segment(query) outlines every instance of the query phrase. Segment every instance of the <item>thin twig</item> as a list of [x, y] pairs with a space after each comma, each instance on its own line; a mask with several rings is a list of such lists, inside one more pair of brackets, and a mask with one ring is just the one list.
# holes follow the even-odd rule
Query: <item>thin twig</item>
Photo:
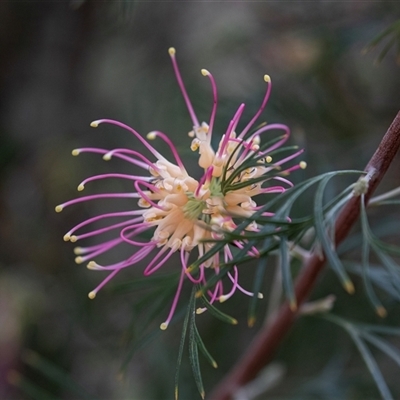
[[[296, 312], [291, 311], [287, 302], [285, 302], [268, 325], [262, 328], [256, 336], [245, 353], [231, 370], [215, 389], [209, 397], [210, 400], [229, 400], [239, 388], [254, 379], [259, 372], [271, 359], [281, 341], [293, 325], [297, 316]], [[368, 186], [365, 196], [365, 202], [367, 203], [388, 169], [400, 146], [400, 111], [392, 123], [365, 169], [368, 177]], [[306, 263], [296, 281], [295, 290], [298, 307], [306, 300], [322, 270], [326, 259], [319, 254], [313, 254]], [[343, 241], [358, 218], [360, 213], [360, 196], [353, 196], [341, 211], [335, 225], [335, 241], [337, 245]]]

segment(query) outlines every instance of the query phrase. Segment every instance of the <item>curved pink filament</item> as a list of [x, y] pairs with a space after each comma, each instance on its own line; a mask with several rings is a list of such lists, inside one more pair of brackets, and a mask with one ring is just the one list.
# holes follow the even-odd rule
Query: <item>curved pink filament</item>
[[108, 275], [92, 292], [92, 293], [97, 294], [99, 290], [100, 290], [116, 275], [120, 270], [121, 269], [116, 269]]
[[211, 164], [211, 166], [207, 168], [207, 169], [201, 178], [196, 189], [195, 193], [195, 197], [198, 197], [199, 194], [202, 186], [207, 182], [210, 182], [212, 178], [212, 175], [214, 168]]
[[156, 158], [165, 160], [165, 158], [152, 146], [134, 129], [127, 125], [118, 121], [110, 119], [99, 119], [101, 120], [96, 120], [95, 123], [100, 124], [105, 123], [117, 126], [122, 128], [128, 131], [141, 141], [144, 145]]
[[127, 259], [114, 264], [103, 266], [96, 264], [95, 270], [119, 270], [128, 267], [137, 263], [145, 258], [155, 247], [155, 245], [152, 247], [144, 247], [139, 250], [132, 256]]
[[[245, 290], [238, 282], [237, 276], [236, 279], [233, 278], [229, 272], [228, 275], [230, 279], [235, 285], [236, 288], [243, 293], [251, 297], [255, 295], [253, 294], [255, 293]], [[234, 268], [238, 275], [238, 270], [236, 266], [234, 266]]]
[[[140, 242], [134, 241], [129, 238], [131, 236], [135, 236], [138, 234], [147, 230], [152, 226], [145, 222], [144, 222], [140, 224], [136, 224], [135, 226], [129, 226], [121, 230], [120, 235], [121, 239], [125, 242], [133, 245], [142, 247], [149, 246], [154, 246], [154, 242], [149, 241], [147, 242]], [[133, 230], [134, 231], [130, 232], [129, 231], [133, 229]]]
[[283, 182], [287, 184], [291, 187], [295, 186], [294, 185], [292, 182], [285, 178], [277, 176], [275, 176], [272, 178], [270, 179], [277, 180]]
[[209, 291], [208, 290], [209, 297], [210, 295], [210, 301], [209, 299], [210, 304], [212, 304], [222, 295], [223, 291], [223, 286], [221, 281], [218, 281], [216, 284], [213, 292]]
[[233, 279], [229, 271], [228, 274], [228, 275], [231, 280], [233, 284], [231, 290], [227, 294], [223, 295], [222, 295], [224, 299], [225, 300], [229, 299], [235, 293], [236, 289], [238, 286], [238, 273], [237, 268], [238, 267], [234, 266], [235, 275], [233, 276], [235, 276]]
[[183, 281], [185, 274], [183, 270], [182, 269], [180, 276], [177, 289], [167, 318], [164, 323], [168, 325], [169, 323], [172, 319], [177, 306], [181, 291], [183, 285]]
[[[259, 253], [257, 249], [253, 246], [252, 245], [251, 250], [248, 251], [247, 254], [253, 257], [258, 257], [259, 255]], [[239, 249], [243, 249], [244, 247], [243, 243], [237, 240], [234, 240], [232, 243], [238, 247]]]
[[304, 149], [302, 149], [298, 151], [283, 159], [278, 161], [279, 162], [274, 163], [274, 165], [281, 165], [288, 161], [289, 161], [298, 156], [304, 152]]
[[209, 144], [211, 141], [214, 123], [217, 109], [217, 101], [218, 103], [217, 94], [217, 87], [214, 78], [211, 73], [206, 74], [209, 78], [211, 83], [213, 95], [213, 105], [211, 114], [210, 118], [208, 135], [207, 138]]
[[184, 165], [178, 153], [176, 148], [172, 142], [168, 137], [167, 135], [160, 131], [154, 131], [150, 133], [153, 133], [159, 137], [167, 143], [171, 150], [176, 161], [178, 165], [181, 169], [183, 171], [186, 173], [186, 170]]
[[[244, 160], [248, 158], [252, 155], [257, 153], [258, 152], [253, 150], [254, 142], [252, 142], [252, 138], [249, 138], [248, 141], [245, 141], [240, 139], [234, 140], [242, 143], [241, 144], [241, 145], [244, 149], [238, 158], [235, 163], [237, 164], [241, 164]], [[251, 154], [248, 153], [251, 152]]]
[[261, 105], [259, 109], [255, 115], [241, 133], [238, 137], [243, 138], [257, 119], [264, 109], [267, 103], [270, 96], [272, 85], [270, 80], [268, 83], [267, 81], [267, 88]]
[[78, 203], [90, 200], [93, 200], [103, 198], [138, 198], [140, 194], [136, 193], [105, 193], [101, 194], [93, 195], [86, 196], [68, 201], [64, 203], [60, 204], [60, 206], [64, 208], [65, 207]]
[[92, 259], [97, 256], [104, 253], [122, 243], [123, 241], [120, 237], [118, 238], [107, 241], [95, 246], [92, 246], [84, 248], [81, 247], [80, 250], [79, 254], [87, 254], [85, 255], [80, 257], [82, 262]]
[[142, 180], [149, 181], [154, 178], [152, 177], [140, 176], [125, 174], [113, 173], [109, 173], [111, 174], [104, 174], [92, 176], [86, 179], [81, 182], [81, 185], [85, 185], [89, 182], [91, 182], [97, 180], [105, 179], [110, 178], [118, 178], [130, 180], [135, 180], [139, 179]]
[[[109, 249], [116, 246], [120, 243], [123, 242], [118, 238], [116, 239], [111, 239], [96, 245], [84, 247], [79, 247], [79, 254], [86, 254], [92, 252], [94, 252], [100, 249], [105, 248]], [[90, 255], [86, 258], [91, 258]]]
[[263, 193], [282, 193], [286, 191], [286, 189], [284, 187], [280, 186], [272, 186], [274, 187], [270, 187], [262, 188], [260, 190], [260, 194]]
[[145, 277], [150, 275], [156, 271], [165, 264], [165, 263], [172, 255], [175, 251], [172, 247], [169, 252], [167, 254], [159, 263], [154, 266], [155, 263], [162, 254], [168, 249], [165, 245], [162, 249], [152, 261], [146, 268], [144, 272]]
[[154, 192], [159, 192], [158, 188], [146, 182], [138, 180], [134, 182], [134, 186], [138, 193], [143, 199], [154, 207], [162, 210], [166, 210], [165, 208], [152, 201], [141, 189], [139, 186], [141, 184], [147, 187]]
[[[136, 151], [130, 149], [122, 148], [117, 148], [107, 151], [109, 152], [106, 153], [112, 157], [117, 157], [123, 159], [127, 159], [131, 160], [137, 165], [142, 166], [143, 164], [143, 168], [148, 169], [149, 167], [153, 169], [158, 172], [159, 170], [155, 163], [152, 162], [142, 154]], [[133, 155], [143, 160], [143, 162], [132, 159], [130, 157], [126, 157], [122, 154], [128, 154]]]
[[82, 222], [77, 225], [70, 230], [67, 234], [70, 235], [77, 231], [79, 229], [89, 224], [105, 218], [111, 218], [129, 216], [142, 214], [145, 210], [135, 210], [133, 211], [119, 212], [103, 214], [93, 217]]
[[[144, 163], [125, 156], [121, 154], [119, 154], [123, 152], [130, 153], [128, 152], [135, 153], [137, 152], [131, 151], [128, 149], [121, 149], [109, 150], [98, 148], [77, 148], [79, 149], [75, 149], [80, 153], [88, 152], [91, 153], [105, 154], [112, 153], [117, 150], [120, 152], [113, 154], [115, 156], [128, 162], [141, 167], [147, 170], [148, 170], [149, 166], [155, 169], [157, 169], [154, 165], [153, 163], [146, 159], [149, 163]], [[137, 153], [138, 156], [141, 154]], [[142, 156], [141, 158], [146, 158]]]
[[263, 151], [258, 153], [261, 156], [267, 155], [269, 153], [283, 145], [288, 139], [289, 137], [289, 135], [285, 134], [282, 138], [281, 140], [280, 140], [276, 143], [267, 149]]
[[141, 217], [133, 219], [111, 225], [108, 226], [103, 228], [92, 231], [79, 235], [76, 236], [78, 240], [82, 240], [81, 239], [98, 235], [108, 231], [116, 229], [127, 225], [131, 225], [133, 223], [140, 221], [144, 219]]
[[[115, 247], [120, 244], [124, 241], [121, 237], [118, 237], [118, 238], [107, 241], [104, 242], [97, 245], [92, 246], [88, 247], [80, 247], [79, 254], [87, 254], [84, 256], [82, 256], [82, 261], [86, 261], [93, 258], [98, 255], [102, 254], [107, 251]], [[132, 232], [125, 236], [130, 237], [134, 235], [135, 232]], [[119, 265], [122, 263], [119, 263], [115, 265]], [[138, 254], [139, 252], [135, 253]], [[149, 228], [151, 227], [150, 225]]]
[[222, 157], [223, 154], [228, 143], [229, 142], [231, 133], [234, 131], [241, 116], [243, 112], [245, 106], [246, 105], [242, 103], [239, 107], [229, 124], [222, 143], [218, 152], [217, 157]]
[[176, 78], [185, 102], [191, 118], [194, 127], [198, 127], [199, 123], [191, 103], [183, 82], [179, 69], [176, 59], [175, 54], [170, 54], [171, 59]]
[[182, 246], [180, 250], [180, 256], [182, 268], [188, 278], [192, 283], [196, 284], [200, 283], [203, 280], [204, 276], [204, 272], [203, 268], [199, 267], [200, 274], [198, 279], [194, 278], [187, 270], [187, 262], [189, 258], [189, 252], [186, 252]]

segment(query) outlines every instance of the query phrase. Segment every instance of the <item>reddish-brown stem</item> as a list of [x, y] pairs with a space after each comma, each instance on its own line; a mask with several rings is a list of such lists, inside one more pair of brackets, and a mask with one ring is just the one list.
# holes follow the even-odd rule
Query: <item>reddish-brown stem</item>
[[[295, 321], [297, 313], [291, 311], [286, 301], [272, 319], [256, 336], [244, 355], [240, 358], [232, 369], [220, 383], [209, 397], [210, 400], [229, 400], [238, 389], [255, 378], [258, 373], [271, 359], [276, 349]], [[368, 202], [390, 165], [400, 146], [400, 111], [392, 123], [365, 169], [369, 179], [368, 189], [364, 201]], [[296, 280], [295, 291], [298, 307], [306, 300], [323, 268], [326, 259], [319, 254], [313, 254], [308, 260], [303, 268], [301, 273]], [[360, 196], [353, 196], [339, 214], [335, 227], [335, 241], [337, 245], [343, 241], [358, 218], [360, 213]]]

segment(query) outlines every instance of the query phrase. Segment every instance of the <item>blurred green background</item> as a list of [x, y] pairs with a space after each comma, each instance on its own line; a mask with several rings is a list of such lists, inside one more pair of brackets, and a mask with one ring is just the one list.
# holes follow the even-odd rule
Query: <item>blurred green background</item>
[[[135, 354], [122, 377], [119, 369], [134, 340], [146, 337], [166, 318], [171, 300], [151, 324], [144, 326], [148, 311], [134, 306], [142, 297], [141, 293], [115, 294], [112, 289], [116, 284], [142, 276], [140, 265], [123, 272], [91, 302], [86, 295], [101, 281], [102, 275], [75, 264], [71, 244], [63, 242], [62, 236], [75, 224], [109, 206], [95, 203], [74, 206], [57, 215], [54, 206], [77, 196], [76, 187], [82, 179], [102, 171], [132, 171], [121, 164], [106, 163], [94, 154], [71, 157], [71, 149], [85, 146], [142, 148], [128, 133], [111, 127], [89, 128], [91, 120], [111, 117], [129, 124], [143, 134], [156, 129], [166, 132], [176, 142], [187, 165], [197, 166], [189, 148], [190, 119], [177, 86], [167, 51], [170, 46], [175, 46], [180, 67], [199, 120], [208, 120], [212, 104], [210, 84], [199, 72], [206, 67], [216, 78], [220, 99], [215, 133], [223, 131], [240, 102], [246, 103], [243, 125], [257, 111], [264, 92], [263, 74], [268, 73], [272, 79], [272, 96], [260, 121], [283, 122], [292, 128], [291, 143], [304, 147], [308, 168], [292, 179], [298, 180], [335, 169], [362, 169], [400, 107], [400, 70], [393, 47], [380, 64], [375, 63], [385, 43], [365, 55], [361, 50], [400, 16], [399, 2], [375, 1], [256, 2], [160, 1], [105, 2], [76, 0], [68, 2], [0, 2], [0, 399], [165, 399], [173, 397], [173, 378], [179, 343], [181, 322], [156, 336], [152, 342]], [[270, 398], [374, 398], [378, 396], [369, 374], [348, 338], [326, 322], [306, 318], [291, 333], [276, 356], [285, 370], [281, 385]], [[239, 295], [222, 308], [240, 320], [239, 326], [229, 327], [204, 314], [197, 323], [205, 341], [220, 366], [217, 370], [202, 363], [206, 390], [212, 389], [246, 347], [259, 325], [252, 329], [246, 328], [246, 301]], [[343, 293], [335, 276], [327, 271], [314, 297], [337, 294], [337, 313], [375, 322], [374, 314], [362, 295], [353, 298]], [[181, 399], [199, 399], [186, 356], [181, 375]], [[379, 191], [400, 185], [400, 157], [396, 159]], [[378, 357], [394, 393], [400, 395], [397, 370]], [[94, 183], [87, 193], [125, 190], [120, 182]], [[389, 323], [398, 324], [399, 307], [391, 303]], [[391, 208], [379, 221], [398, 221], [396, 210]], [[266, 279], [266, 294], [274, 264]]]

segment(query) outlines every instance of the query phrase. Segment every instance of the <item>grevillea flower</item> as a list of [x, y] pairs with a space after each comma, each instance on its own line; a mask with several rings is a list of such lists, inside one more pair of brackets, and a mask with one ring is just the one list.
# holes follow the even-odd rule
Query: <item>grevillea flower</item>
[[[127, 193], [105, 193], [81, 197], [56, 206], [57, 213], [69, 205], [93, 200], [127, 198], [138, 199], [138, 208], [126, 211], [102, 214], [86, 220], [72, 228], [64, 237], [65, 241], [75, 242], [88, 237], [100, 236], [106, 232], [116, 231], [115, 238], [92, 246], [75, 248], [77, 264], [88, 261], [88, 268], [93, 270], [110, 271], [109, 275], [89, 294], [90, 299], [122, 269], [148, 260], [144, 272], [145, 277], [155, 273], [174, 255], [180, 259], [180, 278], [168, 317], [161, 325], [161, 329], [166, 329], [174, 314], [185, 277], [195, 284], [206, 284], [208, 277], [219, 272], [222, 264], [231, 262], [233, 258], [232, 247], [242, 249], [245, 245], [245, 240], [235, 240], [225, 245], [223, 249], [202, 262], [194, 271], [189, 267], [193, 261], [205, 255], [213, 246], [213, 241], [223, 238], [225, 233], [236, 229], [239, 222], [243, 222], [263, 206], [257, 205], [254, 199], [257, 195], [269, 193], [281, 193], [293, 185], [285, 176], [296, 169], [305, 167], [305, 162], [286, 168], [280, 167], [301, 154], [301, 149], [278, 161], [273, 160], [271, 155], [287, 141], [290, 133], [287, 126], [280, 124], [264, 124], [250, 132], [254, 124], [266, 106], [271, 90], [270, 76], [265, 75], [266, 90], [261, 106], [253, 117], [241, 131], [237, 133], [237, 127], [245, 105], [240, 105], [230, 122], [216, 149], [212, 148], [212, 138], [217, 106], [217, 89], [213, 76], [205, 69], [200, 72], [210, 80], [213, 94], [213, 104], [209, 123], [199, 123], [183, 83], [175, 56], [175, 49], [170, 47], [169, 52], [176, 77], [194, 127], [189, 133], [191, 151], [199, 153], [200, 179], [189, 175], [175, 147], [167, 135], [159, 131], [149, 132], [147, 140], [132, 128], [120, 122], [108, 119], [103, 119], [92, 122], [91, 127], [107, 124], [115, 125], [129, 132], [148, 149], [149, 155], [144, 155], [135, 150], [118, 148], [110, 150], [97, 148], [83, 148], [72, 150], [75, 156], [85, 152], [101, 154], [105, 160], [116, 157], [143, 169], [146, 173], [140, 176], [114, 173], [93, 176], [86, 179], [77, 187], [81, 191], [88, 182], [109, 178], [126, 179], [133, 181], [134, 191]], [[225, 290], [226, 285], [219, 281], [207, 293], [210, 303], [227, 300], [238, 290], [246, 295], [254, 296], [238, 283], [238, 267], [234, 264], [228, 274], [229, 289]], [[132, 245], [132, 255], [128, 258], [109, 265], [101, 265], [93, 260], [98, 256], [115, 248], [124, 242]], [[148, 141], [160, 138], [168, 145], [173, 156], [172, 162], [157, 151]], [[80, 233], [83, 229], [100, 220], [112, 221], [122, 219], [103, 228]], [[266, 145], [261, 144], [264, 135], [277, 130], [283, 133], [277, 138], [270, 138]], [[137, 237], [146, 230], [152, 232], [151, 240], [144, 242]], [[244, 230], [257, 231], [258, 225], [250, 221]], [[247, 254], [257, 257], [257, 249], [252, 247]], [[264, 211], [262, 215], [269, 216], [274, 214]]]

